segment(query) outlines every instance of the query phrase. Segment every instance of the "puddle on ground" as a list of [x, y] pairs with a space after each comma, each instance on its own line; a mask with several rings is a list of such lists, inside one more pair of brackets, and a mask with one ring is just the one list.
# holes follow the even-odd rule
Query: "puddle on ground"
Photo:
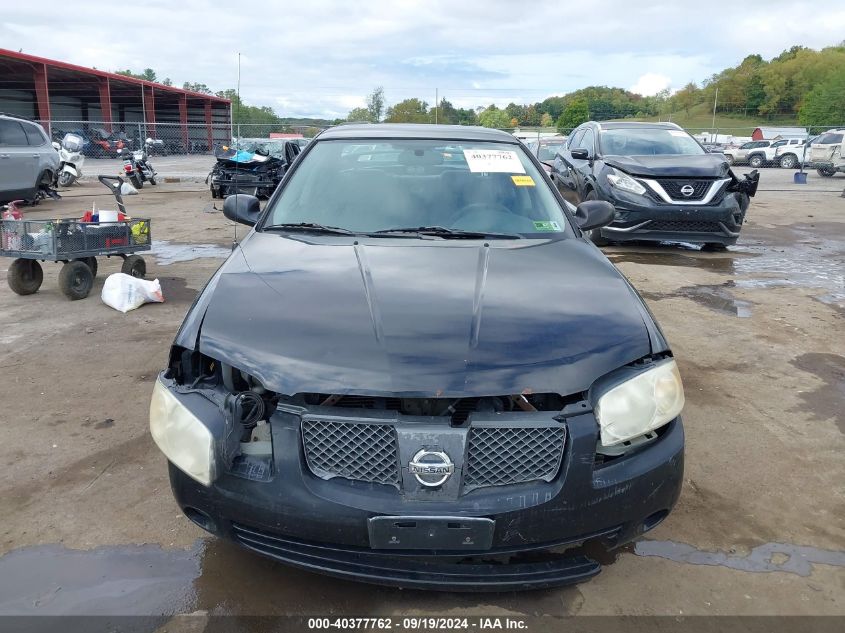
[[[575, 587], [534, 591], [529, 593], [513, 592], [486, 595], [414, 590], [372, 586], [310, 573], [277, 563], [224, 540], [212, 538], [198, 540], [189, 549], [168, 549], [155, 545], [104, 546], [91, 550], [71, 550], [56, 544], [19, 549], [0, 557], [0, 615], [142, 615], [166, 618], [176, 614], [202, 612], [212, 615], [291, 615], [336, 614], [394, 615], [412, 610], [422, 613], [506, 611], [526, 615], [569, 615], [577, 606], [581, 592]], [[158, 621], [137, 630], [156, 631], [162, 622]]]
[[667, 293], [649, 292], [645, 291], [640, 293], [647, 300], [659, 300], [676, 297], [686, 298], [715, 311], [725, 314], [742, 318], [752, 317], [752, 303], [734, 298], [728, 288], [734, 286], [733, 282], [727, 282], [721, 285], [690, 286], [679, 288], [676, 292]]
[[156, 259], [158, 264], [164, 266], [180, 262], [186, 262], [201, 258], [215, 258], [226, 259], [230, 254], [232, 249], [211, 244], [178, 243], [162, 240], [153, 240], [151, 253]]
[[699, 550], [688, 544], [665, 541], [642, 540], [635, 543], [634, 553], [639, 556], [654, 556], [682, 563], [698, 565], [721, 566], [742, 571], [755, 572], [783, 572], [806, 576], [810, 576], [816, 564], [845, 567], [845, 552], [819, 549], [814, 547], [777, 543], [770, 543], [754, 547], [747, 556]]
[[620, 252], [611, 252], [605, 253], [611, 262], [615, 264], [622, 262], [627, 262], [639, 264], [684, 267], [692, 267], [715, 272], [734, 273], [734, 257], [721, 255], [717, 256], [702, 256], [697, 253], [687, 253], [665, 250], [667, 251], [656, 251], [642, 252], [638, 251]]
[[840, 431], [845, 434], [845, 376], [845, 357], [830, 353], [805, 353], [792, 360], [791, 364], [801, 370], [814, 375], [826, 384], [812, 391], [803, 391], [799, 394], [806, 408], [815, 414], [816, 419], [823, 420], [834, 419]]

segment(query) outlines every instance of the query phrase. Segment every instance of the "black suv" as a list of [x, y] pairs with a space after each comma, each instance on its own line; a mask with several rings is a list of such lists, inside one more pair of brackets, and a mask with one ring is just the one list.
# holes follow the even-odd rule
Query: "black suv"
[[617, 212], [611, 225], [592, 230], [590, 237], [597, 245], [612, 241], [645, 240], [656, 241], [671, 240], [700, 243], [720, 248], [736, 242], [749, 204], [749, 199], [756, 191], [758, 176], [754, 171], [741, 181], [733, 174], [723, 155], [706, 152], [698, 142], [677, 125], [671, 123], [587, 122], [573, 131], [566, 146], [556, 156], [551, 177], [564, 198], [575, 204], [583, 200], [599, 199], [612, 202]]

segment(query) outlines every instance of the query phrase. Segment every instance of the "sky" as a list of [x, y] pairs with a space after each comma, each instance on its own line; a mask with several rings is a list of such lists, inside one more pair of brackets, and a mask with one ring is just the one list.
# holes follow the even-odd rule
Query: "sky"
[[707, 0], [622, 0], [556, 1], [394, 0], [279, 2], [188, 0], [151, 0], [119, 10], [114, 3], [93, 1], [18, 3], [0, 2], [0, 47], [105, 70], [154, 68], [160, 78], [169, 77], [177, 87], [187, 80], [207, 84], [213, 91], [236, 87], [238, 52], [241, 56], [241, 97], [246, 104], [272, 107], [280, 116], [345, 117], [376, 86], [384, 86], [387, 105], [415, 96], [433, 104], [437, 93], [459, 107], [532, 103], [590, 85], [616, 86], [651, 95], [665, 88], [677, 90], [690, 81], [698, 82], [756, 52], [768, 59], [795, 44], [819, 48], [845, 40], [845, 5], [797, 0]]

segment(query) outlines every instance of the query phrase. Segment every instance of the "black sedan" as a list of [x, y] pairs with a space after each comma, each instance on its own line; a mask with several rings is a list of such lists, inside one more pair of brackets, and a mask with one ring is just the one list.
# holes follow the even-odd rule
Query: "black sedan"
[[172, 492], [187, 517], [205, 530], [284, 563], [349, 579], [427, 589], [471, 591], [539, 588], [587, 580], [601, 568], [578, 547], [585, 544], [614, 549], [653, 528], [669, 514], [680, 494], [683, 472], [682, 383], [669, 346], [637, 292], [583, 233], [611, 220], [613, 210], [606, 202], [587, 202], [574, 209], [559, 197], [536, 159], [511, 134], [482, 128], [421, 125], [348, 125], [327, 130], [305, 148], [263, 210], [252, 195], [229, 196], [224, 205], [226, 217], [254, 227], [202, 290], [172, 344], [168, 365], [156, 380], [150, 411], [151, 435], [168, 459]]
[[756, 192], [758, 176], [755, 171], [741, 180], [734, 175], [723, 155], [706, 152], [700, 144], [677, 125], [671, 123], [589, 122], [573, 131], [566, 146], [556, 157], [551, 176], [562, 195], [574, 205], [583, 200], [606, 200], [616, 208], [615, 218], [610, 225], [593, 230], [590, 235], [595, 243], [636, 240], [693, 242], [721, 249], [737, 241], [751, 197]]

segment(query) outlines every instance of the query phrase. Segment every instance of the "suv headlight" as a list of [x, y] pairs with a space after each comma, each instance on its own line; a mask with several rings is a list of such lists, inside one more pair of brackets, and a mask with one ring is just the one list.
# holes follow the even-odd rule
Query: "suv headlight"
[[664, 425], [679, 415], [685, 403], [682, 383], [675, 360], [669, 359], [657, 364], [650, 369], [644, 371], [613, 387], [601, 395], [595, 408], [595, 414], [600, 426], [602, 446], [612, 446], [642, 435]]
[[639, 195], [643, 195], [646, 191], [645, 187], [633, 178], [622, 172], [614, 171], [606, 176], [611, 185], [621, 190]]
[[168, 459], [183, 472], [204, 485], [209, 486], [215, 477], [215, 467], [212, 435], [208, 428], [179, 401], [159, 379], [155, 382], [150, 408], [150, 431], [155, 442]]

